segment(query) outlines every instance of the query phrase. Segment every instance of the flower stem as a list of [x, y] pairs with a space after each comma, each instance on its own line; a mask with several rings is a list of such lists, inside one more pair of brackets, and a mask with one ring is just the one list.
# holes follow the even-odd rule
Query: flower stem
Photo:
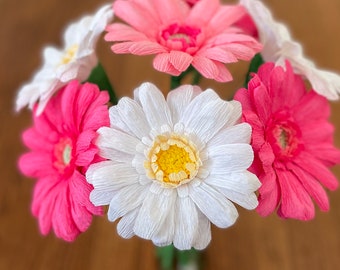
[[112, 86], [106, 73], [101, 63], [98, 63], [98, 64], [92, 71], [87, 81], [92, 83], [97, 84], [100, 89], [100, 90], [104, 90], [108, 91], [110, 98], [110, 103], [113, 103], [111, 104], [116, 105], [118, 101], [117, 97]]
[[157, 247], [157, 256], [159, 259], [161, 270], [173, 270], [176, 265], [178, 270], [199, 270], [201, 265], [200, 258], [200, 252], [194, 249], [186, 250], [180, 250], [176, 249], [173, 245], [162, 247]]
[[170, 81], [171, 90], [172, 90], [180, 86], [182, 82], [182, 81], [188, 74], [192, 73], [192, 85], [198, 85], [201, 78], [201, 74], [192, 66], [190, 66], [187, 70], [183, 72], [178, 76], [171, 76], [171, 83]]
[[246, 77], [244, 87], [246, 88], [248, 87], [248, 83], [250, 80], [252, 76], [251, 75], [252, 73], [256, 73], [261, 65], [265, 62], [260, 54], [256, 54], [253, 58], [250, 64]]

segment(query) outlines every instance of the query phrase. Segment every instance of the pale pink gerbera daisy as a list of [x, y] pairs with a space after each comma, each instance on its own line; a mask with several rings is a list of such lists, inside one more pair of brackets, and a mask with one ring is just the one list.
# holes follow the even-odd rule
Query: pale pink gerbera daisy
[[338, 185], [337, 178], [330, 172], [329, 167], [340, 162], [340, 152], [333, 144], [333, 138], [334, 126], [327, 121], [330, 115], [330, 107], [327, 100], [312, 91], [307, 92], [301, 78], [293, 73], [290, 63], [286, 61], [286, 72], [281, 66], [275, 67], [273, 63], [267, 63], [261, 66], [248, 85], [248, 90], [240, 89], [234, 98], [242, 103], [244, 120], [253, 127], [252, 144], [255, 154], [255, 159], [253, 167], [262, 183], [259, 193], [259, 205], [257, 210], [261, 215], [265, 216], [278, 209], [278, 215], [285, 218], [293, 218], [303, 220], [311, 220], [315, 214], [313, 199], [323, 211], [327, 211], [329, 207], [328, 197], [322, 185], [331, 190], [337, 189]]
[[156, 54], [153, 63], [155, 69], [176, 76], [182, 73], [191, 65], [205, 77], [224, 82], [232, 80], [232, 76], [223, 63], [232, 63], [241, 60], [250, 60], [255, 54], [261, 50], [262, 46], [257, 40], [247, 34], [240, 28], [233, 25], [246, 14], [245, 8], [238, 5], [221, 5], [219, 0], [200, 0], [192, 8], [182, 0], [127, 0], [118, 0], [113, 4], [116, 16], [127, 22], [130, 26], [120, 23], [115, 23], [108, 26], [105, 38], [108, 41], [118, 42], [111, 47], [114, 53], [130, 53], [138, 55], [147, 55]]
[[41, 233], [46, 235], [52, 228], [57, 236], [67, 241], [72, 241], [89, 227], [93, 215], [102, 214], [102, 209], [93, 205], [89, 200], [89, 194], [93, 188], [85, 179], [84, 175], [89, 165], [98, 159], [96, 146], [92, 143], [96, 136], [96, 130], [101, 127], [109, 125], [108, 109], [106, 104], [109, 98], [107, 92], [100, 92], [97, 86], [89, 83], [80, 86], [77, 81], [73, 81], [57, 93], [50, 101], [41, 115], [33, 114], [34, 126], [24, 132], [23, 139], [30, 152], [22, 155], [19, 161], [19, 168], [26, 176], [38, 179], [34, 191], [31, 213], [38, 218]]

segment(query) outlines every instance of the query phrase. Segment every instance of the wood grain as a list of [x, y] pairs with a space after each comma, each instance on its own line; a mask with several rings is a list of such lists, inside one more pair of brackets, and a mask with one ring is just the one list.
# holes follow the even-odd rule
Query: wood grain
[[[0, 270], [14, 269], [51, 270], [71, 269], [75, 270], [114, 269], [141, 269], [150, 270], [158, 268], [152, 243], [135, 237], [130, 240], [123, 240], [116, 233], [115, 224], [109, 223], [105, 217], [95, 219], [90, 229], [71, 244], [57, 239], [52, 234], [46, 237], [40, 237], [36, 220], [31, 215], [29, 209], [34, 181], [21, 176], [17, 171], [16, 162], [18, 157], [24, 150], [20, 138], [20, 132], [30, 125], [30, 113], [26, 110], [17, 115], [13, 111], [13, 103], [19, 86], [28, 81], [41, 62], [41, 49], [47, 44], [61, 45], [61, 32], [68, 23], [75, 20], [84, 14], [92, 12], [105, 1], [99, 0], [89, 0], [85, 1], [35, 0], [20, 1], [14, 0], [0, 0], [0, 121], [1, 125], [0, 146]], [[330, 212], [324, 213], [317, 210], [316, 217], [312, 222], [303, 222], [291, 220], [282, 220], [274, 215], [267, 218], [260, 218], [256, 213], [240, 209], [240, 217], [235, 226], [224, 231], [213, 227], [213, 240], [204, 254], [205, 269], [272, 270], [305, 270], [329, 270], [338, 269], [340, 262], [340, 190], [329, 193], [331, 205]], [[267, 0], [277, 19], [285, 22], [289, 25], [294, 37], [304, 45], [306, 54], [316, 61], [319, 66], [340, 72], [340, 0], [287, 0], [283, 1]], [[140, 57], [124, 55], [114, 55], [110, 53], [108, 44], [101, 42], [99, 46], [99, 54], [119, 95], [130, 95], [134, 87], [145, 81], [152, 81], [164, 90], [168, 88], [167, 76], [152, 70], [150, 57]], [[204, 87], [212, 87], [218, 90], [221, 95], [227, 98], [231, 96], [232, 91], [242, 85], [242, 79], [246, 70], [245, 63], [231, 66], [236, 81], [227, 85], [204, 81]], [[332, 103], [332, 121], [336, 127], [336, 144], [340, 148], [340, 103]], [[338, 167], [333, 170], [339, 179], [340, 171]]]

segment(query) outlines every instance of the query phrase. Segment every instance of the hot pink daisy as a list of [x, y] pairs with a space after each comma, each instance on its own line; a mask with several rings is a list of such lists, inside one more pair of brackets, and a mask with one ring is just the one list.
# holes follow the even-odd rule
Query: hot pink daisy
[[118, 42], [111, 47], [114, 53], [130, 53], [138, 55], [147, 55], [156, 54], [153, 63], [154, 69], [177, 76], [183, 72], [191, 65], [205, 77], [224, 82], [232, 80], [232, 76], [223, 63], [232, 63], [241, 60], [250, 60], [255, 54], [261, 50], [262, 46], [257, 40], [247, 34], [240, 28], [233, 25], [247, 13], [241, 5], [221, 5], [219, 0], [200, 0], [192, 8], [182, 0], [116, 0], [113, 7], [116, 15], [131, 26], [120, 23], [114, 23], [108, 26], [105, 38], [108, 41]]
[[23, 141], [30, 151], [20, 157], [19, 168], [26, 176], [38, 179], [34, 189], [33, 200], [31, 209], [34, 216], [38, 218], [41, 234], [47, 235], [52, 228], [57, 236], [67, 241], [72, 241], [82, 232], [88, 228], [92, 220], [92, 215], [102, 214], [102, 209], [93, 205], [89, 200], [89, 195], [93, 188], [86, 180], [84, 175], [89, 165], [96, 161], [98, 149], [92, 142], [97, 137], [96, 130], [101, 127], [109, 125], [107, 103], [109, 99], [107, 92], [100, 92], [96, 85], [87, 83], [81, 86], [76, 80], [66, 86], [51, 99], [42, 114], [38, 116], [33, 112], [34, 126], [23, 132]]
[[284, 218], [293, 218], [303, 220], [311, 220], [315, 214], [313, 199], [322, 211], [327, 211], [329, 207], [329, 201], [323, 186], [331, 190], [337, 189], [338, 185], [337, 178], [330, 172], [329, 167], [340, 162], [340, 152], [333, 144], [333, 137], [334, 127], [328, 120], [330, 113], [330, 107], [326, 99], [318, 95], [313, 91], [307, 91], [302, 79], [293, 73], [290, 63], [286, 61], [286, 71], [281, 67], [277, 67], [272, 63], [267, 63], [261, 66], [258, 73], [254, 75], [248, 86], [248, 90], [240, 89], [236, 94], [235, 99], [241, 102], [243, 107], [243, 119], [253, 127], [252, 144], [255, 154], [255, 160], [252, 166], [263, 185], [259, 188], [259, 205], [257, 209], [258, 213], [265, 216], [277, 210], [278, 215]]

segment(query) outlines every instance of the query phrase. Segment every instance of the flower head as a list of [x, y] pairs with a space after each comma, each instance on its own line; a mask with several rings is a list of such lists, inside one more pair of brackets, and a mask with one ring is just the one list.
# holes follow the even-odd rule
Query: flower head
[[180, 0], [165, 0], [161, 1], [149, 0], [142, 1], [138, 0], [117, 0], [114, 4], [115, 14], [131, 26], [120, 23], [115, 23], [107, 27], [108, 32], [104, 38], [108, 41], [118, 42], [111, 47], [114, 53], [130, 53], [138, 55], [145, 55], [156, 54], [153, 63], [155, 69], [176, 76], [182, 73], [191, 65], [199, 71], [203, 76], [223, 82], [232, 80], [232, 76], [223, 63], [232, 63], [241, 60], [250, 60], [262, 47], [254, 38], [248, 35], [240, 28], [233, 25], [246, 14], [245, 9], [240, 6], [233, 6], [221, 5], [218, 0], [200, 0], [192, 7]]
[[318, 204], [321, 210], [325, 211], [329, 209], [329, 203], [327, 195], [322, 185], [331, 190], [337, 189], [338, 184], [337, 180], [328, 168], [333, 165], [340, 162], [340, 151], [334, 147], [332, 139], [334, 128], [328, 121], [330, 113], [330, 107], [327, 100], [313, 91], [307, 91], [301, 78], [293, 73], [290, 63], [286, 61], [286, 71], [280, 66], [275, 67], [274, 63], [267, 63], [261, 66], [258, 73], [251, 80], [248, 85], [248, 90], [242, 89], [237, 92], [235, 98], [242, 103], [244, 121], [250, 124], [253, 128], [252, 139], [252, 144], [255, 156], [252, 168], [256, 173], [262, 183], [259, 193], [259, 205], [257, 210], [261, 215], [265, 216], [278, 209], [278, 215], [285, 218], [293, 218], [303, 220], [308, 220], [314, 217], [314, 205], [312, 199]]
[[335, 100], [339, 98], [340, 90], [340, 76], [332, 72], [317, 68], [313, 62], [304, 56], [303, 49], [300, 43], [297, 42], [292, 39], [287, 26], [274, 20], [270, 11], [260, 0], [240, 0], [240, 4], [246, 8], [257, 26], [260, 40], [264, 47], [261, 53], [265, 61], [272, 62], [284, 67], [286, 59], [290, 61], [295, 73], [302, 75], [307, 78], [316, 92], [331, 100]]
[[99, 92], [98, 86], [91, 84], [80, 85], [74, 80], [58, 92], [50, 101], [41, 115], [33, 115], [34, 126], [23, 133], [23, 141], [31, 151], [21, 156], [19, 162], [19, 168], [26, 176], [38, 179], [34, 191], [32, 206], [32, 212], [39, 220], [40, 229], [42, 234], [47, 234], [52, 228], [57, 236], [67, 241], [73, 241], [76, 236], [88, 228], [94, 215], [102, 214], [102, 208], [93, 206], [88, 197], [93, 187], [87, 183], [84, 175], [89, 165], [94, 162], [100, 160], [97, 155], [98, 149], [92, 142], [97, 137], [96, 130], [100, 127], [109, 125], [109, 119], [107, 107], [108, 97], [107, 92]]
[[41, 69], [35, 75], [32, 81], [21, 88], [16, 101], [16, 109], [19, 110], [27, 105], [32, 109], [38, 100], [40, 102], [36, 111], [38, 115], [43, 111], [50, 98], [63, 86], [72, 80], [76, 79], [80, 81], [85, 81], [88, 77], [93, 69], [97, 64], [97, 57], [95, 51], [96, 44], [99, 37], [107, 25], [112, 20], [113, 14], [112, 9], [110, 5], [105, 5], [93, 16], [88, 16], [84, 17], [79, 21], [70, 25], [66, 30], [64, 36], [64, 48], [60, 50], [53, 47], [47, 47], [44, 51], [44, 63]]
[[108, 217], [111, 222], [121, 218], [118, 224], [118, 233], [123, 237], [128, 238], [137, 235], [146, 239], [150, 239], [158, 246], [168, 245], [172, 242], [177, 249], [204, 249], [211, 240], [210, 222], [225, 229], [235, 223], [238, 213], [232, 201], [250, 210], [257, 206], [257, 199], [254, 193], [260, 184], [256, 176], [247, 171], [253, 160], [253, 154], [249, 142], [251, 130], [247, 123], [237, 124], [241, 114], [240, 104], [234, 101], [228, 102], [221, 100], [213, 90], [202, 91], [197, 87], [185, 85], [170, 92], [166, 100], [161, 92], [153, 84], [145, 83], [135, 91], [135, 99], [122, 98], [116, 106], [110, 108], [111, 127], [98, 129], [99, 136], [96, 142], [101, 156], [108, 160], [91, 165], [86, 175], [87, 181], [95, 186], [90, 196], [92, 202], [96, 205], [109, 205]]

